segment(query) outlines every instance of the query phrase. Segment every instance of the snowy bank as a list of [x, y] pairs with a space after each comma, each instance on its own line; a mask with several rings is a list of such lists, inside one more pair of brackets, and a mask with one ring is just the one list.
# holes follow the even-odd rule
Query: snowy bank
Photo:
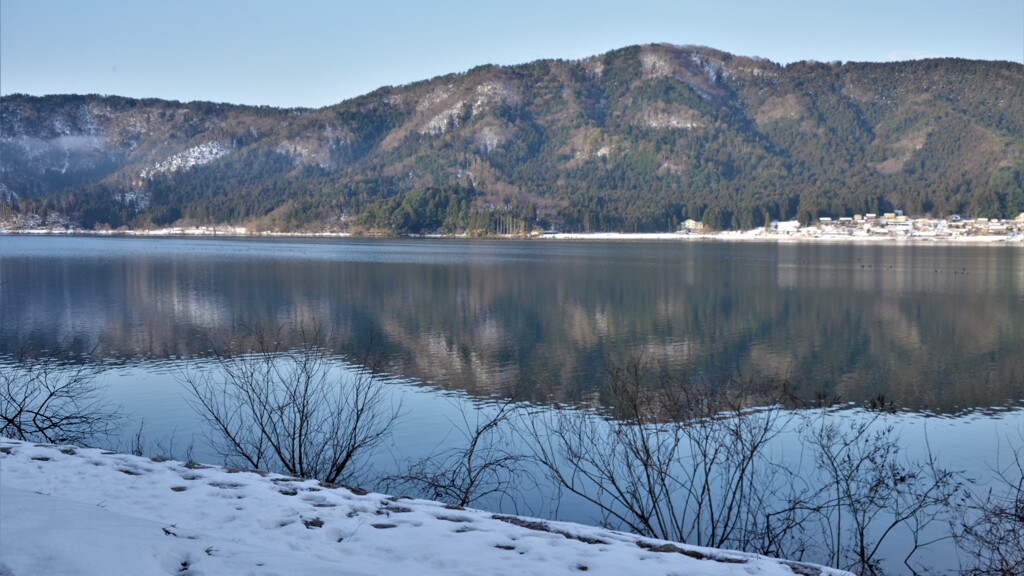
[[93, 449], [34, 444], [0, 438], [0, 576], [25, 576], [45, 574], [108, 575], [175, 574], [181, 576], [281, 575], [428, 575], [533, 574], [682, 575], [839, 575], [845, 572], [742, 553], [686, 546], [580, 525], [499, 515], [422, 500], [398, 498], [275, 475], [144, 458]]

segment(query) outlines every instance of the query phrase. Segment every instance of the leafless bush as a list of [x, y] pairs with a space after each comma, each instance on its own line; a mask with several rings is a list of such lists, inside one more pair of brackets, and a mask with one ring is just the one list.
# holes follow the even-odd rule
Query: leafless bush
[[328, 482], [351, 481], [361, 472], [362, 458], [387, 439], [401, 409], [393, 401], [385, 381], [377, 376], [383, 359], [367, 356], [363, 359], [366, 369], [355, 372], [343, 369], [329, 352], [330, 337], [316, 324], [310, 329], [298, 327], [302, 345], [295, 350], [283, 350], [280, 346], [282, 327], [272, 335], [256, 327], [231, 355], [218, 350], [212, 366], [192, 365], [179, 376], [189, 394], [192, 406], [212, 429], [211, 442], [226, 461]]
[[[766, 448], [784, 427], [785, 411], [771, 400], [772, 387], [753, 387], [750, 382], [735, 380], [716, 385], [702, 381], [689, 382], [650, 370], [641, 356], [630, 358], [625, 364], [609, 366], [609, 397], [615, 407], [607, 419], [582, 410], [560, 410], [525, 420], [524, 428], [535, 456], [556, 485], [597, 507], [605, 524], [648, 536], [707, 546], [760, 550], [773, 546], [768, 535], [778, 531], [787, 520], [771, 508], [777, 502], [786, 502], [783, 492], [788, 489], [787, 469], [772, 462]], [[753, 408], [755, 402], [768, 407]]]
[[194, 443], [190, 441], [184, 448], [184, 452], [179, 451], [178, 445], [177, 430], [173, 430], [169, 435], [148, 443], [145, 433], [145, 421], [141, 420], [135, 431], [128, 440], [126, 445], [118, 444], [113, 450], [129, 453], [136, 456], [149, 456], [157, 460], [179, 460], [189, 463], [194, 463]]
[[729, 378], [717, 383], [681, 380], [650, 369], [640, 357], [610, 368], [607, 395], [614, 408], [601, 419], [591, 412], [573, 409], [537, 413], [523, 425], [535, 456], [555, 484], [599, 509], [605, 524], [644, 535], [710, 547], [729, 548], [827, 564], [863, 575], [881, 575], [885, 552], [895, 551], [895, 533], [907, 544], [895, 561], [914, 574], [922, 571], [918, 552], [949, 535], [939, 528], [947, 521], [962, 487], [960, 474], [942, 468], [930, 454], [918, 462], [905, 457], [900, 437], [878, 412], [840, 413], [830, 409], [793, 410], [782, 407], [786, 388]]
[[407, 464], [402, 472], [386, 479], [384, 484], [389, 491], [411, 491], [423, 497], [461, 506], [468, 506], [483, 499], [497, 497], [501, 503], [518, 504], [521, 485], [533, 478], [525, 465], [526, 455], [516, 450], [512, 443], [513, 435], [510, 418], [516, 412], [516, 404], [510, 399], [496, 405], [473, 407], [463, 406], [460, 410], [461, 421], [451, 421], [453, 429], [462, 435], [462, 442]]
[[862, 575], [884, 574], [882, 549], [899, 532], [906, 543], [899, 551], [904, 567], [914, 574], [927, 573], [928, 568], [921, 565], [917, 555], [928, 546], [949, 538], [949, 533], [941, 528], [949, 519], [962, 488], [962, 477], [958, 472], [942, 468], [929, 450], [923, 460], [914, 461], [904, 455], [900, 438], [893, 426], [885, 423], [881, 413], [866, 411], [863, 418], [839, 418], [829, 409], [820, 409], [808, 421], [802, 438], [812, 451], [817, 470], [803, 480], [808, 488], [802, 500], [794, 504], [795, 509], [809, 513], [805, 523], [818, 537], [819, 546], [824, 552], [813, 553], [815, 561]]
[[22, 440], [82, 444], [109, 437], [115, 430], [118, 419], [117, 409], [104, 400], [103, 391], [96, 383], [96, 378], [103, 370], [102, 366], [89, 362], [87, 357], [75, 357], [63, 346], [42, 353], [26, 348], [14, 360], [0, 368], [0, 435]]
[[969, 558], [963, 572], [972, 576], [1017, 576], [1024, 573], [1024, 447], [1024, 434], [1017, 438], [1010, 463], [996, 470], [996, 483], [984, 493], [969, 495], [963, 508], [955, 532], [958, 546]]

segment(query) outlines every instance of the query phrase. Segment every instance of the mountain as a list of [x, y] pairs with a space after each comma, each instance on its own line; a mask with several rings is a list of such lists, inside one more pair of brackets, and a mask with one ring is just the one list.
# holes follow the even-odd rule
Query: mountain
[[645, 44], [575, 61], [545, 60], [514, 66], [487, 66], [398, 87], [386, 88], [322, 109], [287, 109], [101, 96], [0, 97], [0, 217], [35, 215], [92, 228], [232, 223], [258, 230], [519, 233], [547, 227], [576, 231], [640, 231], [673, 229], [684, 218], [700, 219], [713, 228], [751, 228], [773, 219], [843, 216], [900, 209], [915, 215], [1013, 216], [1024, 209], [1024, 67], [1020, 63], [942, 59], [889, 63], [796, 63], [782, 66], [764, 59], [736, 56], [709, 48]]

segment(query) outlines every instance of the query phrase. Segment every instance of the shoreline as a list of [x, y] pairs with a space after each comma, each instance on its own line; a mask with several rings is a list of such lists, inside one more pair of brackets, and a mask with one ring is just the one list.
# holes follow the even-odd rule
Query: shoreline
[[0, 439], [0, 526], [0, 574], [76, 574], [87, 576], [118, 574], [215, 574], [226, 576], [285, 574], [332, 575], [411, 574], [434, 576], [481, 574], [506, 575], [643, 574], [661, 576], [686, 573], [713, 576], [783, 576], [797, 574], [852, 576], [848, 571], [743, 552], [686, 545], [593, 526], [493, 512], [432, 501], [384, 494], [276, 474], [179, 461], [157, 456], [149, 458], [98, 449]]
[[140, 231], [71, 230], [63, 229], [0, 229], [0, 236], [69, 236], [147, 238], [215, 238], [264, 239], [268, 238], [361, 239], [407, 238], [416, 239], [578, 241], [641, 242], [750, 242], [860, 244], [941, 245], [1009, 245], [1024, 246], [1024, 233], [1009, 235], [968, 235], [943, 237], [918, 235], [897, 236], [883, 235], [857, 235], [826, 233], [814, 228], [805, 229], [817, 233], [803, 234], [784, 234], [757, 229], [748, 231], [727, 231], [712, 233], [690, 233], [668, 232], [636, 233], [605, 232], [587, 233], [549, 233], [529, 235], [491, 235], [487, 236], [410, 234], [395, 236], [373, 235], [356, 235], [344, 232], [250, 232], [237, 228], [230, 229], [195, 227], [191, 228], [169, 228]]
[[754, 231], [759, 233], [727, 231], [716, 233], [688, 234], [668, 233], [592, 233], [588, 234], [562, 233], [540, 236], [539, 239], [570, 240], [646, 241], [676, 241], [687, 242], [696, 241], [729, 242], [823, 243], [868, 244], [909, 244], [948, 245], [1007, 244], [1024, 246], [1024, 233], [1011, 236], [995, 236], [989, 235], [949, 237], [911, 236], [900, 237], [888, 236], [818, 235], [791, 235]]

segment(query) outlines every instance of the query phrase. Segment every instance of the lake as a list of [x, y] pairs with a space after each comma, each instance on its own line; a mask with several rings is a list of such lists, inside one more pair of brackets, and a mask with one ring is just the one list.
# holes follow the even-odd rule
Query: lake
[[[333, 353], [346, 362], [358, 362], [368, 348], [382, 352], [407, 412], [389, 448], [391, 461], [427, 454], [443, 441], [461, 405], [511, 393], [543, 407], [568, 403], [601, 407], [608, 364], [639, 356], [669, 373], [712, 380], [736, 376], [780, 382], [802, 399], [826, 396], [856, 405], [880, 396], [902, 410], [895, 418], [913, 447], [923, 447], [926, 437], [953, 466], [980, 474], [1024, 428], [1024, 250], [1014, 246], [788, 243], [300, 239], [170, 239], [0, 236], [0, 358], [8, 360], [27, 346], [50, 348], [60, 345], [88, 353], [107, 367], [101, 378], [110, 395], [152, 444], [175, 442], [178, 457], [192, 443], [196, 458], [214, 460], [198, 432], [200, 422], [185, 402], [176, 375], [188, 362], [206, 362], [212, 343], [236, 341], [251, 328], [322, 324], [338, 335]], [[583, 507], [535, 507], [532, 512], [592, 523], [595, 516]]]
[[1024, 249], [1004, 246], [965, 246], [667, 242], [617, 243], [551, 241], [150, 239], [9, 236], [0, 238], [1, 354], [10, 355], [28, 343], [48, 347], [62, 341], [129, 364], [169, 362], [205, 352], [206, 338], [227, 339], [253, 325], [268, 327], [317, 321], [338, 331], [338, 354], [358, 359], [370, 343], [387, 354], [389, 372], [411, 380], [479, 395], [502, 394], [514, 386], [521, 397], [541, 401], [576, 401], [596, 394], [608, 363], [638, 353], [668, 369], [693, 376], [739, 375], [788, 381], [801, 396], [823, 392], [855, 403], [881, 395], [903, 408], [944, 414], [1016, 406], [1024, 397]]

